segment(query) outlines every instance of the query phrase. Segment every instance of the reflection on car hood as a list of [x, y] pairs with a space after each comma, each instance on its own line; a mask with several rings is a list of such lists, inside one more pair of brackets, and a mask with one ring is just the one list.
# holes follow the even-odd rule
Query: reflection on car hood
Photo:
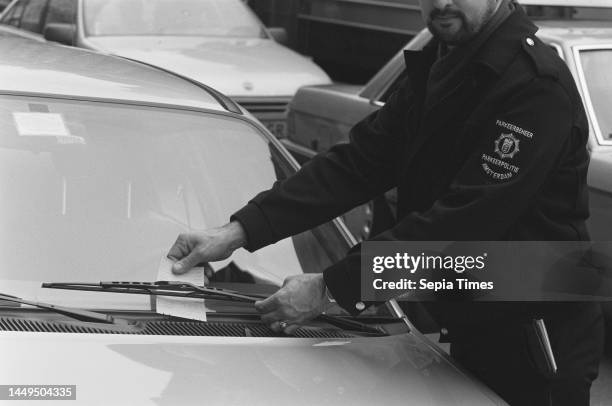
[[342, 340], [279, 338], [178, 337], [2, 332], [0, 336], [0, 359], [4, 360], [0, 374], [0, 381], [6, 384], [38, 383], [76, 385], [78, 403], [91, 404], [169, 405], [205, 404], [210, 405], [330, 404], [340, 405], [405, 404], [449, 405], [458, 402], [472, 405], [495, 404], [487, 395], [487, 390], [467, 378], [412, 335]]
[[197, 37], [141, 36], [106, 36], [87, 38], [88, 43], [98, 50], [156, 65], [202, 82], [229, 96], [292, 96], [300, 86], [330, 83], [330, 79], [321, 69], [308, 59], [280, 45], [273, 40], [261, 39], [209, 39]]

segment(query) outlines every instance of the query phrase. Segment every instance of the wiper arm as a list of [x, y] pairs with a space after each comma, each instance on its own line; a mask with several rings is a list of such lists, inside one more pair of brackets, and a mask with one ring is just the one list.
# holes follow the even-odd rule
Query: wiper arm
[[[47, 288], [84, 291], [105, 292], [180, 297], [185, 298], [214, 299], [236, 301], [251, 303], [267, 298], [269, 296], [256, 294], [245, 295], [235, 291], [227, 289], [198, 286], [187, 282], [171, 281], [159, 281], [155, 282], [110, 282], [88, 283], [43, 283], [42, 287]], [[373, 327], [361, 322], [341, 317], [322, 314], [315, 319], [322, 321], [343, 329], [378, 335], [387, 335], [380, 327]]]
[[333, 316], [325, 314], [322, 314], [317, 317], [318, 320], [324, 321], [330, 324], [345, 330], [359, 331], [360, 332], [377, 335], [388, 335], [382, 328], [378, 327], [374, 327], [356, 320], [346, 318], [338, 316]]
[[40, 302], [31, 301], [0, 293], [0, 300], [10, 302], [23, 304], [47, 310], [64, 315], [77, 320], [88, 322], [111, 324], [115, 324], [115, 319], [110, 315], [103, 314], [85, 310], [61, 306]]

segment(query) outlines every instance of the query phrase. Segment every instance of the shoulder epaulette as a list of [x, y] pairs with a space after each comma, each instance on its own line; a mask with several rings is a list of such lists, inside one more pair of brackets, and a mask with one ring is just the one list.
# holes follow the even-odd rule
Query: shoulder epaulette
[[559, 64], [562, 63], [554, 50], [537, 38], [531, 36], [527, 36], [522, 41], [523, 50], [529, 55], [539, 76], [547, 76], [555, 79], [559, 79]]

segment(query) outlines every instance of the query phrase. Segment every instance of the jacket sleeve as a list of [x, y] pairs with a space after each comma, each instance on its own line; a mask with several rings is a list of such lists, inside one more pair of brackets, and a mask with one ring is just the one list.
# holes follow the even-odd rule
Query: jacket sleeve
[[[576, 109], [567, 93], [558, 82], [547, 78], [536, 78], [497, 110], [497, 115], [489, 117], [478, 129], [476, 146], [467, 159], [446, 193], [425, 212], [412, 212], [400, 220], [395, 227], [374, 237], [378, 241], [408, 240], [413, 241], [500, 241], [514, 223], [527, 211], [537, 197], [538, 192], [554, 172], [568, 145], [575, 145], [579, 148], [587, 148], [583, 132], [574, 129], [574, 113]], [[357, 313], [356, 305], [360, 300], [360, 249], [354, 248], [343, 260], [324, 271], [325, 282], [339, 304], [350, 312]], [[507, 127], [521, 129], [524, 131], [512, 131]]]
[[349, 143], [336, 145], [327, 152], [320, 154], [304, 165], [297, 173], [285, 180], [276, 182], [270, 190], [261, 193], [254, 198], [244, 207], [233, 215], [230, 219], [239, 221], [245, 229], [248, 242], [247, 249], [251, 252], [287, 237], [305, 231], [332, 219], [358, 205], [367, 202], [395, 185], [395, 165], [402, 136], [402, 129], [398, 122], [407, 103], [407, 89], [402, 86], [389, 99], [383, 108], [372, 114], [352, 128], [349, 137]]

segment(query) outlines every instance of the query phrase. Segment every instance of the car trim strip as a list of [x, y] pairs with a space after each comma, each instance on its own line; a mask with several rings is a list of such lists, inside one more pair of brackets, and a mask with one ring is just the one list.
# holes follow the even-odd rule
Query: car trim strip
[[233, 100], [212, 88], [198, 81], [188, 77], [167, 69], [148, 63], [138, 60], [115, 55], [116, 56], [122, 59], [136, 63], [150, 67], [163, 72], [167, 73], [184, 80], [200, 88], [208, 93], [225, 109], [233, 113], [243, 115], [242, 111], [238, 105]]
[[608, 140], [604, 139], [591, 98], [582, 63], [581, 56], [581, 51], [602, 50], [612, 50], [612, 44], [599, 44], [595, 45], [581, 45], [573, 46], [572, 49], [578, 76], [579, 85], [584, 93], [584, 103], [598, 142], [601, 145], [609, 146], [612, 145], [612, 140]]

